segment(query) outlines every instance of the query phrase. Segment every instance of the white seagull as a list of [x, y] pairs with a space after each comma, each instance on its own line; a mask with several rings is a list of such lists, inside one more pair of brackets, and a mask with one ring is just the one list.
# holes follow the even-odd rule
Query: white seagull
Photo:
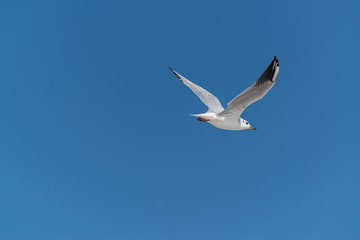
[[248, 123], [249, 122], [239, 117], [248, 106], [264, 97], [268, 91], [272, 88], [279, 73], [279, 63], [275, 56], [271, 63], [265, 71], [256, 82], [237, 96], [226, 105], [228, 105], [226, 109], [223, 108], [217, 97], [216, 97], [204, 89], [188, 80], [169, 67], [172, 72], [187, 86], [193, 91], [208, 108], [207, 113], [197, 114], [191, 114], [199, 118], [196, 119], [203, 122], [208, 122], [218, 128], [228, 130], [241, 130], [250, 129], [257, 130]]

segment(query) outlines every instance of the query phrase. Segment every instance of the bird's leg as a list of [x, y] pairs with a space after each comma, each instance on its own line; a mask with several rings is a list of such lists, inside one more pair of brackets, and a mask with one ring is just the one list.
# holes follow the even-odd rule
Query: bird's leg
[[199, 121], [204, 122], [206, 122], [210, 120], [206, 119], [200, 117], [196, 119]]

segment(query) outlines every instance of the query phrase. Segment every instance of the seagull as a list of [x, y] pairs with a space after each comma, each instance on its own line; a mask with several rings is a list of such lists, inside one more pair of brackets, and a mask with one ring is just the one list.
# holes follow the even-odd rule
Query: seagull
[[190, 114], [193, 116], [198, 117], [197, 120], [203, 122], [207, 122], [218, 128], [226, 130], [241, 130], [250, 129], [257, 130], [253, 127], [248, 122], [240, 117], [243, 111], [251, 104], [263, 98], [266, 94], [274, 85], [279, 72], [279, 64], [276, 55], [268, 67], [255, 83], [242, 92], [228, 103], [225, 110], [217, 98], [209, 92], [188, 80], [169, 67], [170, 70], [176, 75], [178, 79], [192, 90], [208, 108], [207, 113], [197, 114]]

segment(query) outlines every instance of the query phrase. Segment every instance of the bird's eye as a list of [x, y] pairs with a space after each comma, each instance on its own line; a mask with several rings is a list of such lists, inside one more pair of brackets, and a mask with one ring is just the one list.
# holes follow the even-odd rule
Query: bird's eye
[[248, 125], [248, 122], [245, 123]]

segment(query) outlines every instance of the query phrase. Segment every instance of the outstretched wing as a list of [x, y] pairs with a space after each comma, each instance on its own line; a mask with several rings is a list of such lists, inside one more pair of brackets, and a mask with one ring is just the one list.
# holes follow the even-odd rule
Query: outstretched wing
[[228, 107], [222, 112], [219, 114], [222, 115], [231, 114], [240, 116], [245, 109], [250, 105], [255, 102], [263, 98], [266, 94], [273, 86], [278, 75], [279, 71], [279, 65], [276, 55], [271, 63], [265, 71], [254, 84], [245, 90], [228, 103]]
[[191, 89], [200, 99], [209, 109], [208, 112], [211, 112], [218, 113], [224, 110], [224, 109], [218, 99], [213, 95], [204, 89], [188, 80], [179, 74], [169, 67], [170, 70], [176, 75], [178, 79]]

